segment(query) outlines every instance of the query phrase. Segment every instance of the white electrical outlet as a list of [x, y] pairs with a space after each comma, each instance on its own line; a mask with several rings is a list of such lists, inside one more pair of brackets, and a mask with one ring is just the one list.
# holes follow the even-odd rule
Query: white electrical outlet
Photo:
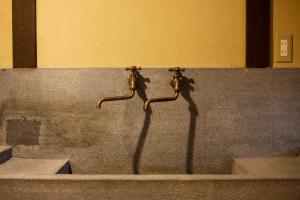
[[288, 40], [281, 40], [280, 45], [280, 56], [287, 56], [288, 54]]
[[277, 62], [292, 62], [293, 48], [293, 36], [291, 35], [279, 35], [277, 38], [278, 43], [276, 44], [277, 58]]

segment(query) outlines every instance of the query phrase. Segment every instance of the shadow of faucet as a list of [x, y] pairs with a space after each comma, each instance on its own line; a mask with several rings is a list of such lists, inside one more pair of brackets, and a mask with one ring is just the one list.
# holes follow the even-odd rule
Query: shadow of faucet
[[191, 96], [191, 91], [194, 91], [194, 87], [191, 85], [195, 83], [194, 79], [190, 79], [184, 76], [182, 78], [182, 88], [180, 91], [182, 95], [183, 98], [187, 101], [189, 105], [188, 109], [190, 114], [190, 122], [189, 126], [187, 143], [186, 162], [186, 173], [189, 174], [193, 174], [193, 165], [194, 147], [195, 137], [197, 117], [199, 116], [199, 113], [196, 104], [193, 100]]
[[[188, 109], [190, 114], [190, 121], [188, 133], [187, 147], [186, 160], [186, 174], [193, 174], [193, 166], [194, 144], [196, 128], [196, 120], [199, 114], [197, 107], [191, 96], [190, 92], [195, 90], [192, 84], [194, 84], [194, 80], [186, 77], [182, 75], [182, 88], [180, 92], [183, 98], [187, 101], [189, 105]], [[142, 153], [147, 136], [150, 125], [152, 112], [151, 107], [146, 110], [144, 110], [145, 114], [143, 126], [140, 133], [136, 149], [133, 158], [133, 174], [140, 174], [139, 168], [140, 166], [140, 161]], [[145, 102], [148, 100], [147, 96], [145, 92], [146, 88], [147, 88], [146, 83], [150, 82], [149, 78], [144, 78], [142, 75], [138, 74], [137, 80], [138, 84], [137, 91], [138, 96]]]
[[[144, 110], [145, 114], [144, 123], [143, 121], [143, 126], [139, 135], [139, 137], [137, 145], [135, 152], [133, 156], [133, 173], [135, 174], [139, 174], [139, 166], [142, 153], [146, 139], [147, 135], [150, 125], [151, 118], [152, 112], [151, 108]], [[146, 102], [147, 100], [148, 99], [146, 94], [145, 91], [147, 87], [146, 83], [150, 83], [150, 79], [148, 78], [144, 78], [139, 72], [137, 75], [137, 93], [139, 97], [144, 101], [142, 102]]]

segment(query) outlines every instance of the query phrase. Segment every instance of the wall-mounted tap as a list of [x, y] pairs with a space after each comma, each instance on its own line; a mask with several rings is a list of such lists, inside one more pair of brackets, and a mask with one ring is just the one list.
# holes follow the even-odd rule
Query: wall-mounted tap
[[182, 72], [186, 71], [185, 70], [185, 69], [177, 67], [173, 68], [170, 68], [169, 71], [171, 72], [175, 72], [175, 73], [172, 80], [171, 81], [171, 85], [174, 90], [175, 94], [173, 97], [166, 97], [158, 98], [154, 98], [147, 100], [144, 104], [144, 110], [147, 110], [149, 107], [151, 103], [159, 102], [174, 101], [178, 98], [180, 90], [180, 84], [182, 77], [181, 71]]
[[132, 67], [128, 67], [124, 69], [131, 72], [131, 73], [128, 80], [129, 88], [131, 92], [131, 94], [127, 96], [122, 96], [108, 97], [101, 99], [97, 102], [97, 108], [100, 109], [103, 102], [107, 101], [111, 101], [124, 100], [131, 99], [135, 94], [137, 82], [137, 78], [138, 72], [136, 71], [141, 70], [141, 67], [138, 67], [134, 66]]

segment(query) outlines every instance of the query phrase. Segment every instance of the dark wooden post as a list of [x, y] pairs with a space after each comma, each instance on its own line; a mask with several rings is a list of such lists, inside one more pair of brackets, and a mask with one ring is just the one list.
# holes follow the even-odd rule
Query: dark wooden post
[[271, 21], [270, 16], [271, 8], [271, 4], [270, 0], [247, 0], [246, 3], [246, 66], [249, 68], [262, 68], [270, 66], [270, 39], [271, 31], [270, 33]]
[[36, 0], [12, 0], [12, 8], [13, 30], [13, 68], [37, 68], [37, 52], [36, 29]]

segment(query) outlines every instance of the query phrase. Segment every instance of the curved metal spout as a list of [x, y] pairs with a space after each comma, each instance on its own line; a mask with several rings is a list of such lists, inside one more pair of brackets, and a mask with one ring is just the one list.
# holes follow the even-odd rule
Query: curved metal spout
[[99, 109], [101, 108], [101, 104], [106, 101], [111, 101], [124, 100], [131, 99], [135, 94], [135, 90], [131, 90], [131, 94], [127, 96], [121, 96], [111, 97], [107, 97], [102, 99], [97, 102], [97, 108]]
[[170, 97], [156, 98], [150, 99], [145, 102], [144, 106], [144, 110], [147, 110], [149, 107], [151, 103], [160, 102], [174, 101], [178, 98], [179, 94], [178, 90], [176, 93], [175, 91], [175, 95], [174, 97]]

